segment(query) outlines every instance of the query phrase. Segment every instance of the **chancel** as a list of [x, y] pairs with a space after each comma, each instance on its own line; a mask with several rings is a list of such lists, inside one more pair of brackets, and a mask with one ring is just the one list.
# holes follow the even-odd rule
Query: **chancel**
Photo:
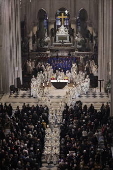
[[0, 169], [3, 170], [49, 170], [113, 170], [113, 79], [113, 17], [113, 0], [23, 0], [1, 0], [0, 3], [0, 150]]

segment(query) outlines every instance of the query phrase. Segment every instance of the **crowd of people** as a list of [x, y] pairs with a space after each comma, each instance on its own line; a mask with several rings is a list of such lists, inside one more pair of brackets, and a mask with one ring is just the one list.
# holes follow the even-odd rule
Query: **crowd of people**
[[81, 55], [78, 63], [78, 59], [79, 58], [75, 57], [69, 56], [71, 57], [49, 57], [47, 61], [39, 61], [39, 62], [35, 60], [30, 60], [32, 59], [27, 60], [26, 64], [26, 68], [27, 74], [31, 74], [35, 76], [36, 77], [37, 77], [37, 73], [41, 72], [43, 73], [47, 71], [48, 72], [51, 67], [52, 72], [55, 73], [59, 70], [63, 72], [66, 75], [67, 70], [68, 72], [72, 72], [73, 63], [74, 64], [76, 64], [76, 74], [80, 73], [78, 72], [80, 71], [84, 72], [87, 76], [88, 75], [91, 73], [95, 76], [97, 76], [98, 70], [97, 64], [96, 64], [95, 60], [91, 59], [91, 58], [85, 61], [83, 57]]
[[[31, 59], [31, 58], [24, 62], [23, 71], [23, 78], [24, 76], [23, 82], [24, 86], [29, 88], [30, 86], [30, 81], [33, 75], [36, 79], [38, 73], [39, 75], [41, 71], [42, 72], [44, 76], [44, 81], [50, 81], [51, 77], [56, 77], [57, 80], [58, 73], [62, 72], [61, 73], [59, 77], [61, 78], [63, 74], [65, 78], [66, 76], [70, 77], [69, 80], [70, 81], [71, 79], [72, 83], [74, 78], [74, 81], [79, 73], [79, 72], [83, 72], [86, 75], [90, 75], [91, 79], [93, 79], [92, 75], [93, 76], [97, 76], [98, 74], [98, 66], [96, 57], [94, 55], [90, 56], [75, 56], [71, 55], [67, 56], [49, 56], [47, 54], [43, 54], [48, 56], [42, 56], [44, 57], [38, 55], [33, 59]], [[77, 68], [76, 72], [72, 74], [72, 70], [73, 64], [76, 64]]]
[[60, 143], [60, 150], [59, 165], [58, 169], [61, 170], [112, 170], [113, 168], [113, 163], [111, 147], [112, 145], [112, 133], [113, 129], [111, 121], [110, 117], [109, 119], [110, 113], [110, 108], [108, 102], [106, 105], [102, 104], [100, 111], [97, 111], [94, 107], [92, 103], [88, 109], [87, 105], [82, 106], [82, 105], [81, 101], [77, 101], [72, 107], [72, 105], [68, 106], [65, 107], [63, 113], [63, 122], [61, 126]]
[[83, 80], [79, 79], [78, 84], [77, 82], [76, 87], [74, 84], [72, 89], [69, 89], [68, 93], [67, 91], [68, 97], [68, 103], [71, 103], [73, 99], [77, 99], [77, 97], [78, 97], [82, 94], [87, 94], [88, 90], [89, 92], [90, 84], [90, 80], [88, 74], [87, 77], [84, 79]]
[[60, 130], [58, 126], [57, 125], [53, 128], [47, 127], [46, 131], [45, 142], [44, 153], [46, 162], [49, 164], [52, 162], [54, 165], [58, 163], [59, 151], [60, 153], [59, 149], [60, 151], [59, 147], [60, 143], [59, 140], [60, 142]]
[[70, 57], [52, 57], [48, 59], [48, 63], [52, 66], [54, 73], [57, 69], [58, 71], [60, 67], [61, 71], [62, 69], [65, 74], [67, 70], [71, 71], [72, 63], [75, 63], [76, 61], [76, 57], [68, 56]]
[[[40, 85], [43, 83], [50, 84], [48, 83], [52, 80], [68, 80], [68, 83], [72, 83], [77, 86], [79, 87], [83, 87], [84, 90], [83, 90], [86, 94], [88, 88], [85, 88], [85, 83], [88, 77], [91, 80], [98, 76], [98, 69], [97, 65], [93, 59], [88, 60], [84, 61], [82, 56], [81, 58], [80, 56], [80, 61], [78, 64], [76, 57], [71, 57], [71, 56], [69, 57], [51, 57], [48, 59], [48, 63], [42, 61], [38, 62], [34, 60], [29, 59], [26, 64], [27, 72], [28, 74], [33, 75], [33, 78], [31, 78], [31, 96], [36, 97], [40, 97]], [[97, 81], [93, 82], [92, 88], [96, 88], [96, 82]], [[88, 85], [89, 86], [90, 85], [90, 81], [89, 81]], [[63, 66], [64, 64], [65, 68], [64, 70]], [[98, 78], [94, 79], [97, 80], [97, 79]], [[80, 88], [76, 88], [78, 89]]]
[[59, 155], [60, 151], [60, 125], [62, 121], [62, 111], [64, 107], [64, 105], [61, 100], [61, 102], [59, 104], [59, 109], [56, 109], [58, 110], [49, 107], [49, 124], [46, 129], [45, 142], [44, 151], [45, 159], [48, 164], [53, 163], [54, 165], [58, 164]]
[[70, 91], [74, 94], [71, 94], [71, 98], [73, 95], [74, 97], [80, 95], [81, 93], [85, 93], [85, 95], [87, 91], [88, 92], [90, 86], [90, 82], [89, 75], [85, 75], [87, 74], [81, 71], [80, 70], [78, 74], [77, 71], [77, 64], [75, 63], [74, 62], [71, 68], [71, 72], [67, 71], [66, 70], [66, 74], [62, 71], [64, 70], [56, 70], [56, 73], [53, 72], [52, 66], [51, 66], [48, 64], [47, 64], [45, 69], [43, 66], [44, 71], [43, 72], [41, 71], [37, 73], [37, 77], [35, 78], [33, 74], [33, 78], [31, 80], [31, 96], [40, 98], [41, 96], [41, 85], [43, 84], [44, 88], [46, 84], [47, 87], [48, 85], [49, 84], [51, 80], [68, 80], [68, 83], [72, 83], [76, 86]]
[[[41, 165], [42, 165], [41, 160], [43, 151], [44, 151], [48, 165], [52, 160], [54, 164], [59, 163], [58, 170], [113, 170], [113, 160], [112, 158], [113, 154], [111, 148], [113, 140], [112, 139], [113, 132], [112, 120], [110, 117], [110, 107], [108, 103], [102, 105], [99, 111], [96, 110], [92, 104], [88, 108], [86, 104], [83, 106], [81, 101], [78, 101], [74, 104], [69, 106], [66, 104], [63, 111], [62, 116], [62, 120], [59, 125], [60, 127], [60, 131], [56, 125], [58, 125], [58, 121], [55, 125], [52, 132], [50, 126], [52, 120], [57, 121], [55, 117], [49, 113], [49, 109], [46, 105], [42, 106], [42, 105], [31, 106], [24, 103], [21, 110], [20, 110], [18, 105], [15, 111], [14, 111], [11, 105], [3, 104], [5, 105], [0, 104], [0, 166], [1, 170], [29, 170], [32, 168], [33, 170], [40, 169]], [[59, 149], [59, 145], [60, 143], [60, 152]], [[45, 133], [46, 135], [46, 141], [45, 138]], [[59, 162], [58, 159], [58, 154], [59, 156]], [[45, 149], [43, 148], [45, 144]], [[56, 137], [58, 136], [61, 138]]]
[[34, 170], [38, 170], [40, 167], [42, 163], [41, 164], [41, 159], [44, 146], [45, 130], [46, 127], [48, 123], [48, 117], [49, 111], [47, 106], [38, 105], [34, 106], [26, 105], [24, 103], [21, 110], [19, 109], [19, 105], [16, 110], [14, 112], [11, 105], [4, 105], [0, 104], [0, 133], [0, 169], [3, 170], [29, 170], [33, 169]]

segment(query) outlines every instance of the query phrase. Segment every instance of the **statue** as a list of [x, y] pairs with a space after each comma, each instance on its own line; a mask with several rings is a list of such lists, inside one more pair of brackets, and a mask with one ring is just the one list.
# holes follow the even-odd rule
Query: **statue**
[[63, 24], [58, 30], [56, 34], [59, 35], [68, 35], [68, 29], [66, 27], [65, 28]]
[[45, 37], [45, 42], [49, 42], [50, 41], [50, 37], [46, 36], [48, 37]]
[[78, 33], [75, 38], [76, 43], [76, 47], [78, 51], [80, 51], [84, 52], [86, 48], [86, 45], [85, 40], [79, 32]]

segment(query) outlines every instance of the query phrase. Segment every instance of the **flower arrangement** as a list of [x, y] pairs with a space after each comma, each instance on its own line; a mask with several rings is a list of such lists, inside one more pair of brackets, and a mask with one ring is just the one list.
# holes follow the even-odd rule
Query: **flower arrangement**
[[51, 80], [55, 80], [55, 77], [53, 76], [52, 75]]
[[64, 77], [64, 80], [68, 80], [68, 77]]

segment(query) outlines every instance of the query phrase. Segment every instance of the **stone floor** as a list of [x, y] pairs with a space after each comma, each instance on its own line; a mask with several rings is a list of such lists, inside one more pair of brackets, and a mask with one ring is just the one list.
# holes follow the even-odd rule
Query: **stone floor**
[[[39, 99], [37, 98], [33, 98], [30, 94], [30, 90], [26, 91], [24, 91], [20, 90], [18, 93], [10, 94], [1, 94], [0, 97], [0, 102], [5, 103], [11, 103], [14, 109], [19, 105], [21, 109], [22, 104], [25, 103], [29, 103], [31, 105], [39, 103], [40, 104], [47, 104], [46, 99], [49, 98], [54, 106], [56, 105], [56, 107], [61, 100], [62, 102], [65, 97], [67, 91], [73, 87], [66, 87], [63, 89], [56, 89], [53, 87], [48, 88], [50, 89], [46, 88], [45, 87], [45, 92], [44, 96]], [[99, 92], [99, 89], [95, 89], [97, 90], [95, 91], [91, 89], [90, 89], [88, 93], [86, 94], [82, 94], [78, 97], [76, 99], [72, 99], [73, 103], [74, 102], [78, 100], [81, 100], [84, 106], [84, 104], [87, 104], [89, 106], [91, 103], [94, 104], [96, 109], [99, 109], [101, 104], [103, 103], [110, 102], [110, 98], [107, 94], [102, 91], [103, 92]]]

